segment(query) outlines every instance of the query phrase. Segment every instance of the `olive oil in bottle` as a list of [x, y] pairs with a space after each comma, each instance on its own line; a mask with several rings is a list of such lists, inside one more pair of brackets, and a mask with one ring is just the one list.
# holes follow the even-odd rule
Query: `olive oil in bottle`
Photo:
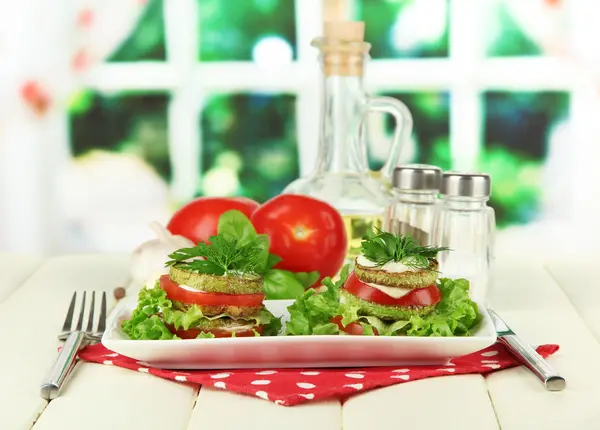
[[[313, 40], [312, 45], [318, 49], [323, 73], [319, 145], [315, 169], [311, 176], [301, 178], [289, 184], [283, 192], [306, 195], [325, 201], [337, 209], [344, 219], [348, 241], [348, 263], [360, 252], [361, 237], [373, 227], [381, 228], [384, 223], [384, 219], [393, 199], [389, 186], [384, 185], [398, 161], [401, 146], [412, 131], [412, 117], [405, 105], [396, 99], [387, 97], [372, 97], [365, 92], [363, 85], [364, 66], [371, 46], [364, 41], [364, 22], [325, 22], [324, 36]], [[367, 113], [372, 111], [389, 113], [396, 119], [396, 128], [387, 162], [378, 175], [369, 170], [364, 129]]]
[[348, 249], [346, 258], [349, 262], [353, 261], [360, 253], [362, 238], [366, 233], [372, 231], [374, 227], [381, 229], [383, 224], [383, 215], [379, 214], [353, 214], [349, 215], [342, 215], [348, 240]]

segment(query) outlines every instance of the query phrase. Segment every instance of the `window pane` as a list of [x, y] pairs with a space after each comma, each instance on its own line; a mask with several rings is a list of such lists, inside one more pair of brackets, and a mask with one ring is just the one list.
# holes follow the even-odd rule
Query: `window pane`
[[[449, 94], [444, 92], [421, 92], [417, 93], [387, 93], [382, 95], [393, 97], [405, 103], [411, 112], [414, 121], [412, 137], [410, 141], [405, 143], [401, 155], [401, 163], [421, 163], [437, 165], [444, 169], [448, 169], [450, 165], [449, 134]], [[390, 141], [395, 125], [394, 119], [388, 115], [372, 114], [369, 119], [369, 164], [372, 169], [380, 169], [387, 159]]]
[[240, 195], [252, 198], [262, 202], [280, 193], [286, 185], [299, 176], [299, 166], [295, 128], [295, 97], [288, 95], [253, 94], [214, 95], [208, 99], [202, 114], [203, 148], [201, 161], [203, 172], [201, 195]]
[[145, 11], [132, 32], [116, 50], [107, 61], [114, 62], [125, 62], [146, 60], [166, 61], [165, 46], [165, 32], [163, 16], [163, 0], [150, 0], [147, 5]]
[[[493, 191], [490, 203], [496, 210], [498, 226], [531, 222], [541, 212], [542, 189], [546, 192], [557, 188], [548, 184], [542, 187], [544, 168], [553, 156], [550, 151], [550, 142], [557, 137], [561, 129], [561, 125], [567, 116], [569, 98], [568, 94], [559, 92], [524, 93], [490, 92], [485, 94], [486, 115], [485, 145], [481, 158], [481, 170], [491, 174], [493, 179]], [[570, 142], [554, 142], [562, 146]]]
[[167, 105], [170, 97], [165, 93], [121, 93], [112, 97], [88, 91], [79, 94], [72, 102], [70, 107], [71, 145], [73, 155], [77, 157], [93, 150], [101, 150], [124, 154], [133, 154], [155, 169], [164, 180], [170, 179], [170, 170], [167, 137]]
[[448, 31], [449, 27], [448, 10], [448, 0], [418, 0], [400, 1], [378, 0], [356, 0], [356, 14], [358, 19], [365, 21], [365, 39], [372, 44], [371, 53], [372, 58], [413, 58], [448, 57]]
[[246, 61], [270, 56], [287, 59], [295, 58], [296, 44], [294, 10], [294, 0], [198, 0], [199, 14], [199, 26], [200, 48], [199, 59], [203, 61], [225, 61], [229, 60]]
[[154, 220], [165, 224], [168, 220], [172, 209], [168, 183], [170, 174], [167, 134], [166, 114], [169, 95], [162, 93], [123, 93], [109, 96], [90, 92], [79, 93], [69, 106], [72, 159], [61, 173], [58, 199], [64, 229], [61, 236], [67, 251], [129, 252], [153, 236], [148, 224]]
[[485, 26], [487, 32], [486, 37], [488, 56], [532, 56], [543, 55], [542, 44], [549, 46], [558, 41], [553, 39], [559, 29], [553, 11], [559, 2], [551, 1], [527, 2], [519, 1], [491, 0], [487, 9], [489, 23]]

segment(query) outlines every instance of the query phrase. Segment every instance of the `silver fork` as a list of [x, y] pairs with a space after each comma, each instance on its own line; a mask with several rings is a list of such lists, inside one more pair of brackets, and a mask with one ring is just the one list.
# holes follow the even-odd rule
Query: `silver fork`
[[47, 400], [52, 400], [58, 396], [63, 383], [75, 364], [78, 351], [85, 344], [97, 343], [101, 338], [105, 330], [107, 313], [106, 292], [103, 292], [102, 297], [100, 313], [97, 329], [93, 330], [95, 304], [95, 292], [92, 292], [91, 301], [89, 308], [88, 322], [85, 330], [83, 330], [83, 325], [86, 301], [86, 292], [84, 291], [77, 323], [74, 329], [72, 329], [74, 320], [77, 292], [73, 294], [64, 323], [62, 330], [57, 339], [65, 342], [53, 366], [47, 374], [42, 383], [40, 393], [41, 397]]

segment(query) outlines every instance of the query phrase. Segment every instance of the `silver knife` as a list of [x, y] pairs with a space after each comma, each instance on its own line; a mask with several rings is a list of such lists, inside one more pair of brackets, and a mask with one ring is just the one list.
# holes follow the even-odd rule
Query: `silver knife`
[[566, 380], [561, 376], [528, 344], [524, 342], [513, 332], [499, 315], [492, 310], [487, 309], [495, 327], [499, 341], [503, 343], [513, 355], [518, 360], [523, 364], [543, 382], [547, 390], [552, 391], [562, 391], [566, 386]]

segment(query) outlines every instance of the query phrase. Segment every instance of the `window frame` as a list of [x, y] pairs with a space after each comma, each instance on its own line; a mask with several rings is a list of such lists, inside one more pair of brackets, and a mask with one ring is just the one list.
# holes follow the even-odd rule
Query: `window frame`
[[[167, 58], [165, 62], [103, 63], [89, 73], [84, 85], [100, 92], [159, 90], [172, 94], [168, 109], [168, 128], [173, 177], [171, 187], [174, 198], [183, 201], [193, 198], [201, 172], [202, 132], [199, 117], [205, 98], [212, 93], [226, 94], [257, 91], [289, 93], [296, 96], [296, 126], [301, 176], [311, 172], [316, 157], [318, 144], [321, 79], [315, 51], [309, 42], [320, 33], [323, 13], [321, 0], [295, 1], [297, 60], [274, 71], [269, 71], [250, 61], [198, 62], [199, 35], [197, 29], [198, 6], [196, 0], [165, 0], [164, 7]], [[383, 92], [448, 91], [450, 95], [450, 142], [453, 167], [462, 170], [473, 170], [483, 144], [483, 91], [564, 91], [570, 95], [570, 119], [576, 128], [575, 134], [584, 140], [576, 144], [577, 154], [575, 158], [583, 163], [586, 159], [583, 151], [594, 149], [585, 137], [590, 130], [589, 107], [600, 107], [600, 102], [589, 95], [593, 82], [576, 63], [565, 58], [543, 57], [513, 57], [491, 58], [485, 56], [484, 18], [487, 3], [480, 0], [450, 1], [449, 57], [445, 58], [413, 59], [378, 59], [369, 61], [364, 85], [370, 93]], [[569, 167], [564, 172], [586, 182], [576, 188], [571, 198], [575, 213], [586, 208], [590, 211], [590, 203], [583, 203], [591, 191], [590, 176]]]

